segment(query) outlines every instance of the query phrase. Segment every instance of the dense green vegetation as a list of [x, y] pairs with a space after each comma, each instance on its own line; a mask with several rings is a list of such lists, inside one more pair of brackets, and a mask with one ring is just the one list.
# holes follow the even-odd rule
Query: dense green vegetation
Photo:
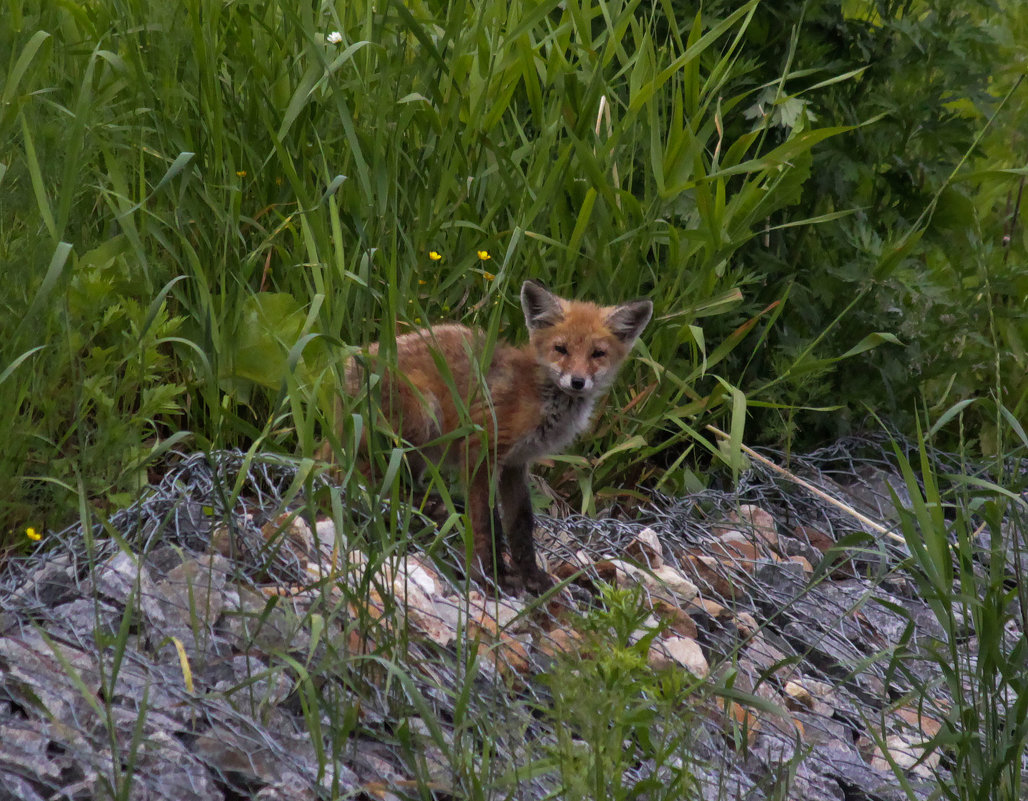
[[[561, 292], [608, 301], [651, 295], [658, 315], [594, 439], [582, 452], [610, 455], [551, 476], [590, 511], [598, 493], [632, 482], [680, 492], [713, 452], [702, 425], [721, 419], [737, 438], [805, 443], [860, 424], [868, 408], [902, 426], [922, 404], [934, 414], [966, 399], [1001, 401], [1014, 418], [1026, 409], [1024, 236], [1018, 223], [1025, 92], [1020, 90], [1024, 11], [962, 2], [734, 4], [542, 3], [153, 3], [137, 0], [55, 4], [16, 0], [0, 38], [5, 73], [0, 114], [0, 259], [5, 277], [0, 352], [0, 506], [5, 532], [63, 524], [84, 504], [103, 508], [129, 499], [163, 449], [249, 446], [310, 454], [320, 440], [344, 345], [365, 343], [426, 320], [462, 318], [512, 338], [523, 336], [515, 289], [533, 275]], [[997, 414], [978, 404], [966, 419], [985, 454], [998, 451]]]
[[[600, 418], [596, 435], [545, 472], [551, 485], [585, 511], [656, 489], [678, 494], [707, 480], [709, 466], [738, 467], [737, 448], [718, 445], [704, 427], [714, 422], [734, 438], [802, 448], [879, 420], [921, 440], [921, 420], [934, 440], [976, 459], [1024, 455], [1028, 392], [1028, 240], [1020, 223], [1026, 140], [1028, 9], [1010, 0], [714, 2], [337, 2], [92, 0], [59, 3], [9, 0], [0, 38], [0, 547], [26, 548], [25, 533], [96, 521], [132, 500], [168, 451], [234, 447], [312, 457], [325, 435], [343, 452], [359, 423], [333, 409], [346, 350], [425, 322], [457, 318], [513, 340], [525, 336], [516, 291], [526, 277], [539, 277], [560, 293], [610, 302], [648, 295], [656, 316]], [[996, 529], [1015, 496], [968, 481], [957, 498], [907, 476], [919, 503], [905, 519], [913, 573], [947, 631], [955, 631], [950, 590], [958, 581], [966, 619], [997, 634], [982, 665], [963, 664], [956, 634], [949, 645], [955, 697], [969, 675], [986, 689], [954, 712], [950, 735], [959, 796], [1017, 797], [1026, 718], [1023, 700], [1000, 722], [990, 717], [1013, 689], [1024, 700], [1022, 653], [1001, 648], [1003, 625], [1028, 604], [996, 574], [953, 573], [945, 520], [957, 519], [964, 565], [979, 513]], [[694, 687], [649, 687], [628, 646], [585, 668], [562, 666], [570, 691], [556, 694], [554, 714], [576, 720], [575, 681], [595, 682], [598, 670], [629, 700], [621, 728], [591, 732], [607, 753]], [[597, 759], [571, 765], [568, 787], [597, 788], [611, 765]], [[383, 492], [396, 492], [400, 446], [385, 452]], [[376, 521], [382, 536], [406, 537], [403, 521]], [[607, 616], [632, 616], [623, 598]]]
[[[815, 148], [810, 179], [804, 183], [798, 206], [771, 223], [795, 220], [797, 207], [806, 217], [846, 210], [850, 213], [828, 224], [789, 228], [744, 255], [752, 271], [766, 281], [769, 295], [789, 294], [791, 309], [771, 331], [771, 347], [758, 354], [758, 369], [780, 380], [780, 399], [791, 404], [843, 403], [846, 413], [804, 418], [822, 436], [849, 430], [861, 420], [861, 406], [874, 408], [911, 434], [914, 409], [924, 403], [932, 417], [967, 397], [997, 397], [1023, 419], [1026, 411], [1025, 301], [1028, 283], [1024, 267], [1024, 235], [1017, 221], [1025, 158], [1024, 11], [1010, 5], [904, 2], [777, 3], [750, 27], [760, 46], [750, 51], [767, 81], [792, 70], [782, 89], [793, 97], [779, 104], [780, 126], [803, 114], [820, 124], [860, 126]], [[878, 350], [837, 370], [824, 371], [817, 357], [845, 351], [856, 337], [874, 329], [895, 334], [903, 344]], [[782, 371], [785, 354], [801, 351], [840, 314], [842, 319], [798, 370]], [[863, 71], [852, 79], [814, 90], [823, 78], [858, 66]], [[988, 423], [980, 430], [982, 453], [996, 453], [995, 428]]]

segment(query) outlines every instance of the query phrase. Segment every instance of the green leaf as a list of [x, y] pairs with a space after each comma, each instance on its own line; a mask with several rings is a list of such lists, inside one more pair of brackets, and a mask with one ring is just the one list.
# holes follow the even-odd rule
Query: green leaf
[[642, 103], [637, 102], [643, 87], [651, 83], [654, 77], [656, 61], [653, 51], [652, 41], [647, 30], [638, 46], [635, 55], [635, 61], [629, 79], [629, 104], [641, 107]]
[[634, 435], [624, 440], [612, 448], [606, 451], [598, 457], [596, 463], [600, 464], [610, 458], [622, 453], [640, 449], [646, 446], [646, 440], [640, 435]]
[[271, 388], [279, 388], [286, 376], [288, 354], [300, 336], [306, 317], [302, 307], [290, 293], [264, 293], [251, 294], [243, 305], [242, 316], [236, 328], [233, 351], [226, 361], [226, 370], [221, 377], [233, 381], [241, 379]]
[[18, 325], [12, 338], [15, 342], [28, 323], [35, 322], [35, 318], [40, 314], [44, 304], [48, 303], [58, 281], [64, 272], [68, 257], [72, 250], [71, 243], [61, 242], [56, 247], [43, 280], [28, 308]]
[[23, 353], [13, 360], [4, 370], [0, 375], [0, 386], [16, 371], [18, 367], [34, 354], [44, 349], [47, 345], [39, 345]]
[[882, 344], [887, 343], [902, 346], [902, 342], [894, 335], [886, 332], [876, 332], [866, 335], [862, 340], [840, 356], [830, 360], [831, 362], [840, 361], [846, 359], [877, 347]]
[[22, 90], [22, 82], [29, 73], [29, 69], [43, 44], [51, 38], [51, 34], [43, 30], [38, 30], [30, 38], [21, 51], [14, 65], [6, 77], [2, 95], [0, 95], [0, 108], [2, 112], [0, 119], [0, 127], [4, 127], [7, 123], [6, 116], [17, 112], [20, 105], [14, 101], [18, 93], [28, 93]]

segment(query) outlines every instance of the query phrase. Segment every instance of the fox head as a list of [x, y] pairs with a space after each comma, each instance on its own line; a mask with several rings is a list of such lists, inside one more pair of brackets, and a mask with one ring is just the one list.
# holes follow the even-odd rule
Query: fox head
[[602, 307], [590, 302], [567, 300], [550, 293], [539, 281], [529, 280], [522, 285], [521, 301], [529, 333], [530, 344], [534, 348], [538, 362], [547, 369], [551, 380], [564, 392], [570, 395], [589, 396], [604, 390], [611, 384], [634, 342], [650, 320], [652, 313], [652, 301], [643, 299], [612, 307]]

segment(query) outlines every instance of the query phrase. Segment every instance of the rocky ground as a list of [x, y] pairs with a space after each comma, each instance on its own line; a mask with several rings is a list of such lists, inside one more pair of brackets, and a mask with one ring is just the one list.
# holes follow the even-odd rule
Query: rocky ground
[[[336, 499], [336, 518], [307, 519], [296, 465], [272, 460], [249, 462], [237, 453], [184, 458], [139, 504], [114, 516], [105, 526], [49, 534], [38, 552], [0, 566], [0, 799], [543, 798], [562, 793], [558, 769], [539, 755], [552, 753], [561, 735], [540, 711], [551, 699], [554, 665], [598, 658], [578, 622], [603, 606], [605, 585], [631, 589], [642, 612], [633, 634], [654, 674], [676, 671], [698, 688], [686, 714], [697, 722], [681, 753], [663, 765], [637, 760], [630, 772], [658, 781], [639, 797], [667, 797], [672, 777], [688, 774], [679, 798], [926, 799], [948, 774], [944, 748], [924, 747], [943, 727], [953, 701], [938, 656], [943, 627], [900, 566], [907, 551], [892, 527], [890, 484], [902, 500], [905, 489], [879, 450], [854, 441], [790, 464], [793, 472], [842, 502], [834, 505], [756, 462], [732, 493], [711, 490], [683, 501], [659, 498], [627, 520], [541, 517], [538, 535], [549, 571], [567, 584], [550, 599], [495, 598], [453, 577], [450, 538], [430, 537], [424, 547], [357, 547], [362, 514]], [[334, 497], [319, 480], [305, 485]]]

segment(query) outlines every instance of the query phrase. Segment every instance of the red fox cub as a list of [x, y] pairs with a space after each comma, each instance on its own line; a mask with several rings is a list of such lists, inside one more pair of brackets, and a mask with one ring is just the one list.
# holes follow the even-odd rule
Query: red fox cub
[[[438, 325], [396, 338], [396, 372], [386, 372], [381, 383], [381, 409], [396, 433], [419, 450], [411, 465], [417, 479], [426, 461], [457, 463], [468, 482], [466, 497], [473, 535], [475, 563], [471, 571], [480, 578], [497, 578], [503, 588], [513, 589], [503, 558], [505, 532], [510, 545], [512, 561], [526, 590], [539, 594], [554, 582], [536, 564], [533, 536], [534, 521], [528, 482], [528, 465], [542, 457], [560, 452], [588, 427], [595, 402], [611, 384], [633, 344], [651, 318], [652, 302], [640, 299], [613, 308], [559, 298], [534, 279], [522, 285], [521, 302], [529, 332], [529, 343], [519, 348], [498, 341], [484, 362], [485, 334], [456, 324]], [[363, 368], [351, 360], [346, 376], [349, 393], [355, 393], [366, 379]], [[471, 434], [443, 445], [432, 442], [470, 423], [476, 428]], [[490, 501], [495, 486], [499, 503], [499, 514]], [[379, 352], [377, 343], [368, 348], [369, 358]]]

